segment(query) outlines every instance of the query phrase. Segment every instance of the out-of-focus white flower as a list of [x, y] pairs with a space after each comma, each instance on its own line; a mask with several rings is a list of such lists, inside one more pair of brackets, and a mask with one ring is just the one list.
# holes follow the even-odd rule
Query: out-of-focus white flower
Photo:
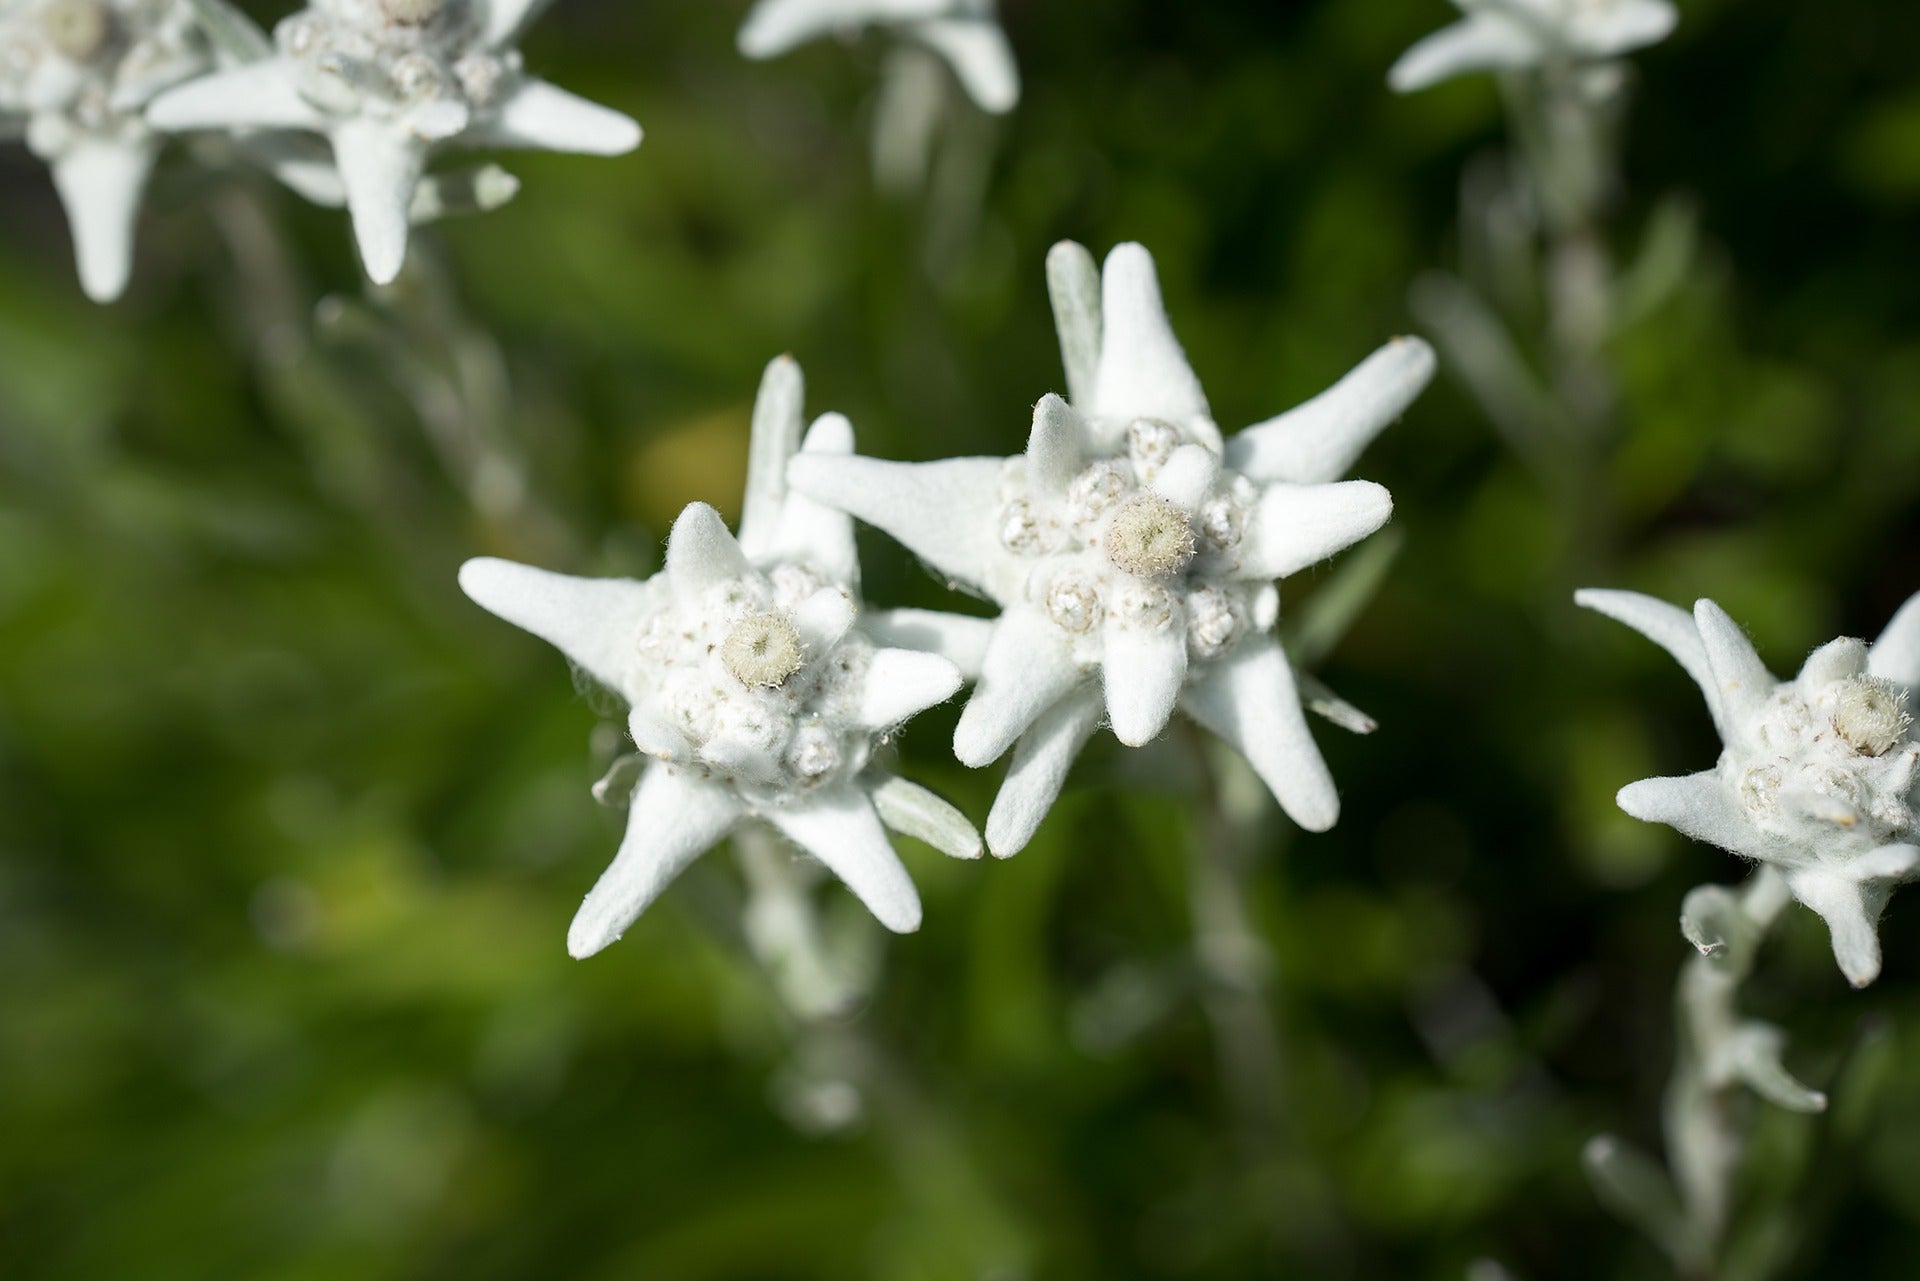
[[760, 0], [741, 28], [738, 40], [743, 55], [756, 59], [774, 58], [801, 44], [831, 34], [852, 34], [867, 26], [882, 27], [934, 50], [949, 63], [968, 94], [983, 110], [998, 114], [1012, 110], [1021, 93], [1018, 70], [1009, 43], [997, 19], [994, 0]]
[[544, 0], [316, 0], [283, 21], [275, 29], [276, 55], [194, 81], [160, 96], [148, 110], [149, 123], [162, 130], [295, 130], [323, 134], [331, 143], [366, 271], [379, 284], [394, 280], [404, 260], [416, 192], [435, 150], [448, 145], [535, 149], [602, 155], [621, 155], [640, 144], [641, 128], [629, 118], [526, 74], [514, 42]]
[[1668, 0], [1453, 0], [1465, 18], [1419, 41], [1400, 58], [1389, 72], [1389, 83], [1397, 92], [1413, 92], [1462, 74], [1526, 69], [1553, 65], [1602, 63], [1663, 40], [1677, 24], [1678, 12]]
[[21, 134], [33, 153], [49, 165], [71, 227], [82, 288], [94, 301], [109, 302], [123, 294], [131, 273], [135, 229], [143, 194], [162, 145], [141, 115], [153, 95], [212, 67], [210, 51], [185, 0], [10, 0], [0, 6], [0, 135]]
[[626, 836], [612, 865], [588, 894], [568, 933], [571, 954], [586, 958], [609, 945], [690, 861], [749, 818], [770, 824], [829, 868], [893, 931], [913, 931], [922, 919], [919, 898], [882, 826], [921, 838], [956, 857], [978, 857], [980, 838], [964, 816], [928, 791], [890, 774], [874, 760], [874, 751], [907, 718], [954, 695], [963, 679], [955, 664], [933, 653], [887, 646], [886, 638], [942, 625], [946, 616], [912, 611], [858, 617], [858, 568], [850, 518], [787, 490], [783, 470], [798, 445], [807, 457], [851, 452], [852, 428], [839, 414], [822, 416], [801, 439], [803, 383], [797, 365], [785, 357], [770, 365], [755, 412], [749, 481], [738, 541], [711, 507], [694, 503], [675, 521], [662, 572], [645, 581], [575, 578], [496, 559], [471, 560], [461, 569], [460, 585], [478, 605], [554, 644], [584, 671], [628, 701], [632, 740], [648, 761], [632, 797]]
[[1916, 741], [1910, 704], [1920, 679], [1920, 594], [1907, 601], [1875, 644], [1843, 637], [1813, 651], [1794, 680], [1781, 682], [1770, 674], [1739, 627], [1712, 601], [1700, 600], [1691, 613], [1634, 592], [1586, 590], [1575, 600], [1637, 629], [1672, 654], [1701, 687], [1725, 748], [1715, 768], [1684, 777], [1644, 779], [1620, 790], [1619, 805], [1638, 819], [1669, 824], [1687, 835], [1778, 868], [1796, 898], [1827, 920], [1838, 965], [1856, 987], [1870, 983], [1881, 970], [1876, 924], [1895, 885], [1920, 873], [1920, 741]]
[[1015, 746], [1013, 762], [987, 823], [988, 848], [1005, 857], [1024, 847], [1058, 794], [1073, 759], [1104, 719], [1124, 744], [1143, 745], [1163, 732], [1176, 706], [1243, 753], [1296, 823], [1324, 831], [1339, 815], [1335, 786], [1308, 730], [1291, 666], [1274, 632], [1280, 605], [1275, 581], [1338, 552], [1385, 524], [1393, 507], [1386, 489], [1365, 481], [1336, 482], [1375, 435], [1403, 412], [1432, 376], [1434, 355], [1420, 339], [1395, 339], [1317, 399], [1224, 441], [1166, 316], [1151, 256], [1137, 243], [1115, 248], [1101, 273], [1084, 247], [1057, 245], [1047, 263], [1072, 401], [1051, 394], [1038, 402], [1026, 454], [909, 464], [849, 456], [803, 455], [788, 468], [793, 488], [878, 526], [952, 580], [984, 593], [1003, 608], [984, 646], [972, 631], [953, 629], [931, 641], [980, 680], [956, 729], [955, 754], [967, 766], [983, 766]]

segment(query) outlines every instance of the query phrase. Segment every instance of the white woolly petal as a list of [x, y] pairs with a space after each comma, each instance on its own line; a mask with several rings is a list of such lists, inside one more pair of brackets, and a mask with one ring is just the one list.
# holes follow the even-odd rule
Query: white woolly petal
[[1583, 589], [1575, 593], [1576, 603], [1627, 625], [1667, 651], [1694, 680], [1702, 692], [1715, 725], [1725, 740], [1730, 733], [1713, 669], [1693, 615], [1678, 607], [1641, 593], [1605, 589]]
[[923, 915], [918, 894], [907, 872], [892, 847], [868, 797], [850, 786], [814, 795], [792, 806], [772, 808], [765, 816], [790, 839], [805, 849], [843, 881], [885, 927], [897, 933], [911, 933], [919, 927]]
[[747, 481], [737, 539], [749, 558], [759, 563], [767, 560], [783, 500], [787, 493], [786, 473], [789, 460], [798, 452], [804, 428], [804, 376], [798, 362], [786, 354], [772, 360], [765, 369], [752, 410]]
[[459, 586], [476, 604], [553, 645], [596, 680], [623, 695], [635, 661], [634, 640], [650, 613], [659, 605], [660, 591], [654, 582], [574, 577], [492, 557], [466, 561], [459, 571]]
[[298, 92], [298, 73], [291, 60], [275, 57], [210, 74], [159, 95], [146, 109], [146, 121], [161, 131], [245, 129], [321, 130], [327, 118]]
[[1576, 31], [1581, 53], [1594, 58], [1610, 58], [1662, 41], [1673, 31], [1678, 21], [1678, 10], [1666, 0], [1616, 0], [1614, 4], [1594, 7], [1579, 18]]
[[805, 42], [824, 36], [874, 23], [895, 23], [932, 18], [949, 9], [951, 0], [761, 0], [744, 21], [737, 38], [740, 52], [750, 59], [774, 58]]
[[1102, 285], [1098, 266], [1087, 248], [1073, 241], [1062, 241], [1051, 247], [1046, 260], [1047, 280], [1071, 403], [1082, 408], [1092, 403], [1102, 339], [1101, 293]]
[[860, 617], [860, 630], [877, 645], [939, 654], [954, 663], [965, 679], [978, 678], [994, 626], [994, 620], [912, 608], [886, 611], [869, 611]]
[[885, 730], [954, 696], [964, 681], [958, 666], [936, 654], [904, 649], [883, 648], [873, 651], [861, 695], [858, 716], [861, 724], [870, 730]]
[[1026, 454], [1026, 476], [1029, 487], [1036, 492], [1058, 495], [1064, 494], [1075, 475], [1085, 467], [1091, 454], [1092, 444], [1087, 425], [1078, 413], [1057, 395], [1049, 394], [1036, 403]]
[[1715, 602], [1703, 599], [1696, 602], [1694, 616], [1714, 677], [1729, 729], [1737, 733], [1742, 725], [1763, 706], [1778, 682], [1766, 668], [1743, 631]]
[[1863, 885], [1822, 868], [1808, 868], [1789, 873], [1786, 881], [1797, 899], [1824, 919], [1829, 928], [1834, 956], [1842, 972], [1854, 988], [1864, 988], [1878, 977], [1883, 962], [1876, 924], [1886, 902], [1885, 889]]
[[1870, 650], [1868, 668], [1871, 674], [1911, 687], [1920, 687], [1920, 593], [1916, 593], [1903, 604]]
[[336, 161], [344, 184], [356, 239], [368, 276], [377, 284], [389, 284], [397, 277], [405, 257], [410, 231], [410, 208], [427, 159], [427, 144], [389, 125], [372, 120], [356, 119], [339, 123], [331, 134]]
[[488, 47], [499, 48], [512, 45], [518, 37], [546, 7], [550, 0], [484, 0], [486, 23], [482, 39]]
[[1184, 691], [1181, 704], [1189, 716], [1242, 754], [1295, 823], [1310, 832], [1330, 829], [1339, 817], [1339, 798], [1330, 773], [1311, 735], [1288, 659], [1276, 640], [1264, 635], [1246, 639], [1225, 658], [1204, 668], [1200, 677]]
[[998, 541], [999, 482], [1005, 459], [972, 457], [913, 464], [859, 457], [815, 456], [804, 453], [795, 457], [787, 470], [789, 485], [799, 492], [878, 527], [942, 573], [962, 583], [984, 588], [1003, 553]]
[[52, 175], [69, 221], [80, 279], [87, 296], [95, 302], [108, 303], [122, 296], [131, 275], [135, 234], [142, 197], [160, 147], [153, 141], [124, 142], [85, 139], [52, 162]]
[[1321, 485], [1271, 485], [1261, 493], [1241, 549], [1241, 559], [1232, 576], [1245, 580], [1280, 579], [1329, 557], [1378, 530], [1390, 519], [1394, 507], [1389, 492], [1378, 484], [1361, 480]]
[[1407, 50], [1388, 72], [1388, 85], [1400, 94], [1417, 91], [1460, 75], [1492, 70], [1518, 69], [1537, 64], [1546, 53], [1539, 39], [1518, 22], [1503, 16], [1481, 12], [1430, 35]]
[[688, 506], [675, 521], [667, 543], [664, 574], [676, 600], [692, 603], [697, 602], [710, 588], [739, 578], [749, 572], [749, 565], [738, 543], [716, 510], [705, 503], [693, 503]]
[[568, 951], [581, 960], [608, 947], [692, 860], [723, 838], [743, 815], [731, 791], [660, 763], [648, 767], [632, 797], [625, 837], [615, 859], [584, 900], [568, 931]]
[[1622, 810], [1640, 820], [1669, 825], [1686, 836], [1747, 857], [1761, 858], [1773, 844], [1756, 828], [1723, 779], [1713, 769], [1681, 777], [1659, 777], [1636, 781], [1619, 790], [1616, 800]]
[[640, 125], [628, 116], [537, 79], [520, 80], [503, 101], [477, 125], [467, 140], [479, 145], [608, 156], [626, 154], [640, 145], [643, 133]]
[[[800, 493], [788, 492], [784, 497], [770, 542], [770, 556], [810, 565], [849, 588], [858, 586], [860, 573], [852, 516]], [[854, 446], [852, 425], [839, 413], [820, 416], [808, 432], [802, 447], [803, 455], [837, 457], [851, 456]]]
[[1001, 26], [991, 18], [933, 19], [912, 25], [911, 34], [948, 60], [968, 96], [985, 112], [1004, 115], [1017, 104], [1020, 94], [1020, 77], [1010, 44]]
[[689, 745], [684, 734], [650, 707], [636, 706], [629, 712], [628, 723], [629, 735], [637, 750], [645, 755], [665, 760], [678, 756], [687, 750]]
[[1177, 447], [1153, 478], [1151, 489], [1176, 507], [1191, 515], [1207, 495], [1220, 471], [1220, 458], [1213, 450], [1198, 444], [1188, 444]]
[[930, 790], [899, 777], [889, 777], [871, 791], [871, 799], [878, 817], [888, 829], [921, 840], [953, 858], [976, 859], [984, 852], [980, 835], [962, 812]]
[[1058, 628], [1039, 611], [1022, 605], [1007, 610], [995, 625], [987, 647], [978, 684], [959, 721], [954, 739], [955, 756], [966, 766], [978, 768], [999, 757], [1034, 722], [1079, 682], [1081, 675]]
[[1105, 705], [1115, 736], [1125, 745], [1139, 747], [1159, 736], [1170, 719], [1187, 672], [1187, 647], [1184, 629], [1169, 627], [1160, 630], [1109, 623], [1104, 627], [1102, 667]]
[[1399, 337], [1381, 347], [1329, 389], [1292, 410], [1240, 432], [1226, 442], [1226, 465], [1258, 481], [1325, 483], [1342, 477], [1381, 431], [1399, 418], [1430, 382], [1437, 364], [1432, 348], [1420, 338]]
[[1907, 881], [1915, 878], [1916, 873], [1920, 873], [1920, 845], [1887, 845], [1876, 847], [1849, 860], [1845, 867], [1846, 874], [1855, 881]]
[[1804, 687], [1815, 688], [1836, 681], [1858, 677], [1866, 671], [1868, 647], [1865, 642], [1856, 638], [1841, 637], [1828, 642], [1815, 649], [1804, 662], [1796, 678]]
[[829, 586], [812, 593], [793, 610], [792, 621], [810, 660], [826, 655], [837, 645], [852, 625], [855, 615], [854, 605], [843, 589]]
[[986, 829], [987, 847], [998, 858], [1008, 858], [1023, 849], [1030, 841], [1063, 788], [1072, 764], [1099, 725], [1103, 709], [1102, 699], [1091, 689], [1058, 702], [1017, 741], [1006, 777], [990, 810]]
[[1210, 416], [1207, 401], [1175, 335], [1165, 311], [1153, 260], [1144, 246], [1130, 242], [1116, 247], [1106, 260], [1103, 278], [1103, 338], [1092, 404], [1094, 413], [1121, 418], [1151, 418], [1177, 422]]

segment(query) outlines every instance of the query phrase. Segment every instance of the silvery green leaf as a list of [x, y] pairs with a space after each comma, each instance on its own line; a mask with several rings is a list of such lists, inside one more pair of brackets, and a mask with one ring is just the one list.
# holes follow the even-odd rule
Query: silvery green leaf
[[602, 778], [593, 784], [591, 791], [595, 800], [605, 807], [625, 810], [629, 806], [633, 792], [647, 763], [646, 757], [636, 753], [628, 753], [615, 759]]
[[1583, 1163], [1596, 1194], [1605, 1206], [1644, 1234], [1676, 1261], [1699, 1259], [1703, 1252], [1667, 1176], [1650, 1158], [1611, 1135], [1599, 1135], [1589, 1141], [1583, 1152]]
[[269, 57], [275, 51], [272, 39], [257, 23], [227, 0], [188, 0], [200, 25], [216, 48], [237, 64], [251, 62]]
[[500, 166], [489, 164], [467, 170], [429, 175], [422, 180], [415, 192], [409, 212], [410, 223], [419, 226], [448, 218], [488, 212], [508, 204], [519, 193], [520, 181]]
[[979, 857], [982, 852], [981, 836], [963, 813], [930, 790], [899, 777], [891, 777], [872, 790], [871, 796], [875, 809], [884, 825], [894, 831], [921, 840], [952, 857], [970, 859]]
[[1335, 649], [1381, 588], [1405, 545], [1404, 531], [1390, 527], [1360, 546], [1294, 615], [1286, 650], [1301, 668], [1315, 668]]
[[1805, 1085], [1789, 1073], [1781, 1061], [1786, 1037], [1780, 1028], [1757, 1021], [1741, 1025], [1728, 1048], [1729, 1065], [1739, 1078], [1764, 1098], [1787, 1110], [1805, 1113], [1818, 1113], [1827, 1109], [1827, 1095]]

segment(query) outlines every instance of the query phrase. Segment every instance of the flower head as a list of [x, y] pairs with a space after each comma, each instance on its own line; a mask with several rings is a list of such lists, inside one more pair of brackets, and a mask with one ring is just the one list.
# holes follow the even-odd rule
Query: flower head
[[1875, 979], [1882, 963], [1875, 926], [1894, 885], [1920, 874], [1920, 739], [1915, 736], [1912, 705], [1920, 677], [1920, 594], [1909, 600], [1872, 647], [1857, 639], [1837, 639], [1813, 652], [1794, 679], [1780, 682], [1769, 673], [1738, 626], [1713, 602], [1702, 599], [1691, 613], [1635, 593], [1591, 590], [1577, 594], [1578, 602], [1628, 624], [1668, 650], [1700, 685], [1725, 747], [1715, 768], [1685, 777], [1642, 780], [1620, 791], [1619, 805], [1635, 817], [1668, 824], [1690, 836], [1779, 868], [1796, 898], [1827, 920], [1839, 966], [1856, 987]]
[[434, 152], [449, 145], [536, 149], [604, 155], [618, 155], [637, 147], [642, 134], [634, 121], [527, 74], [514, 43], [541, 0], [312, 0], [308, 7], [282, 21], [274, 31], [275, 55], [185, 84], [154, 101], [147, 118], [160, 130], [277, 129], [318, 133], [329, 139], [367, 272], [379, 284], [394, 280], [404, 260], [415, 196]]
[[1511, 71], [1561, 64], [1598, 64], [1663, 40], [1674, 29], [1679, 15], [1669, 0], [1453, 0], [1465, 18], [1415, 43], [1389, 71], [1389, 83], [1397, 92], [1413, 92], [1454, 77], [1484, 71]]
[[1004, 114], [1016, 105], [1020, 90], [1018, 70], [996, 15], [994, 0], [760, 0], [744, 22], [738, 37], [741, 52], [752, 59], [776, 58], [801, 44], [833, 33], [852, 33], [869, 26], [883, 27], [929, 48], [946, 60], [971, 98], [985, 111]]
[[1433, 352], [1417, 339], [1396, 339], [1318, 399], [1224, 441], [1164, 312], [1151, 256], [1139, 245], [1121, 245], [1100, 273], [1083, 247], [1063, 243], [1048, 264], [1072, 401], [1051, 394], [1038, 402], [1025, 455], [910, 464], [842, 456], [797, 457], [788, 472], [794, 488], [882, 528], [946, 576], [989, 596], [1002, 610], [984, 646], [958, 634], [942, 650], [980, 678], [956, 731], [955, 753], [966, 765], [983, 766], [1015, 747], [1010, 772], [988, 821], [988, 847], [1003, 857], [1023, 848], [1057, 795], [1073, 758], [1104, 719], [1124, 744], [1139, 746], [1162, 734], [1177, 706], [1245, 754], [1291, 817], [1313, 831], [1332, 826], [1339, 809], [1332, 781], [1307, 729], [1292, 670], [1274, 632], [1280, 610], [1277, 581], [1376, 531], [1392, 514], [1388, 492], [1371, 482], [1335, 482], [1375, 434], [1400, 415], [1433, 374]]
[[874, 752], [905, 719], [952, 696], [963, 680], [954, 664], [934, 654], [888, 646], [887, 638], [942, 626], [946, 616], [907, 611], [858, 617], [858, 570], [849, 518], [785, 490], [782, 471], [797, 445], [808, 456], [849, 452], [852, 429], [840, 415], [822, 416], [801, 441], [802, 382], [797, 365], [783, 357], [769, 368], [755, 413], [752, 467], [739, 539], [711, 507], [694, 503], [674, 523], [662, 572], [645, 581], [574, 578], [492, 558], [469, 561], [460, 572], [461, 587], [481, 606], [550, 642], [630, 705], [629, 732], [648, 762], [633, 796], [625, 839], [611, 867], [588, 895], [569, 932], [569, 951], [582, 958], [608, 946], [690, 861], [749, 818], [769, 823], [832, 870], [893, 931], [916, 929], [922, 915], [917, 894], [882, 825], [926, 839], [958, 857], [978, 856], [980, 839], [962, 815], [927, 791], [887, 773], [874, 759]]
[[77, 263], [83, 288], [95, 301], [111, 301], [123, 294], [131, 273], [135, 226], [145, 188], [161, 146], [141, 114], [155, 93], [212, 67], [211, 54], [186, 0], [16, 0], [0, 7], [0, 135], [10, 126], [23, 131], [28, 147], [50, 167], [74, 237]]

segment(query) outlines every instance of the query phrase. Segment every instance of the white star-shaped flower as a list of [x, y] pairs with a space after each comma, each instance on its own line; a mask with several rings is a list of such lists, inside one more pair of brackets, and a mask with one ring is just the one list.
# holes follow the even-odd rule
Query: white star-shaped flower
[[1920, 874], [1920, 753], [1909, 706], [1920, 679], [1920, 594], [1905, 603], [1875, 645], [1843, 637], [1814, 650], [1795, 679], [1781, 682], [1770, 674], [1739, 627], [1713, 601], [1699, 600], [1691, 615], [1672, 605], [1632, 592], [1587, 590], [1576, 601], [1633, 627], [1673, 655], [1701, 687], [1725, 748], [1715, 768], [1684, 777], [1647, 779], [1622, 788], [1617, 801], [1626, 812], [1779, 869], [1795, 897], [1826, 920], [1839, 966], [1856, 988], [1870, 983], [1879, 973], [1882, 958], [1875, 927], [1895, 884]]
[[1401, 93], [1416, 91], [1456, 76], [1487, 71], [1509, 71], [1553, 65], [1605, 62], [1664, 39], [1678, 23], [1677, 9], [1667, 0], [1452, 0], [1466, 17], [1418, 42], [1400, 58], [1389, 72], [1390, 86]]
[[830, 34], [850, 34], [869, 26], [882, 27], [925, 46], [944, 57], [971, 98], [985, 111], [1001, 114], [1016, 106], [1021, 88], [1018, 71], [1009, 43], [997, 19], [994, 0], [760, 0], [744, 22], [738, 37], [740, 51], [749, 58], [766, 59], [779, 56], [799, 45]]
[[94, 301], [109, 302], [123, 294], [131, 274], [135, 229], [145, 188], [162, 144], [143, 119], [142, 109], [159, 91], [210, 69], [212, 58], [186, 0], [14, 0], [0, 7], [0, 136], [18, 133], [50, 168], [71, 227], [82, 288]]
[[416, 192], [435, 150], [449, 145], [535, 149], [601, 155], [620, 155], [638, 146], [642, 131], [632, 119], [526, 74], [514, 41], [543, 0], [317, 0], [276, 26], [276, 55], [206, 77], [162, 95], [148, 110], [149, 123], [162, 130], [273, 129], [313, 132], [328, 138], [343, 183], [356, 237], [368, 275], [383, 285], [395, 279], [404, 261]]
[[[582, 959], [610, 945], [687, 864], [748, 819], [770, 824], [840, 877], [889, 930], [911, 932], [922, 920], [918, 895], [882, 826], [917, 837], [957, 857], [978, 857], [980, 837], [960, 812], [924, 789], [886, 772], [873, 754], [907, 718], [954, 695], [964, 679], [954, 663], [921, 649], [889, 647], [889, 638], [913, 639], [945, 617], [913, 610], [858, 616], [858, 567], [850, 518], [786, 490], [783, 470], [801, 439], [802, 376], [796, 364], [784, 357], [770, 366], [755, 409], [750, 474], [738, 541], [711, 506], [690, 505], [672, 527], [663, 571], [646, 581], [570, 577], [494, 558], [469, 561], [460, 572], [460, 585], [477, 604], [555, 645], [586, 673], [628, 701], [631, 738], [648, 761], [632, 798], [626, 834], [613, 863], [588, 894], [568, 933], [569, 951]], [[801, 448], [808, 457], [851, 452], [853, 431], [844, 417], [829, 414], [814, 422]]]
[[1125, 745], [1143, 745], [1163, 732], [1176, 706], [1244, 754], [1287, 812], [1304, 828], [1324, 831], [1339, 815], [1335, 787], [1307, 727], [1293, 672], [1275, 632], [1280, 600], [1275, 582], [1362, 539], [1388, 521], [1393, 504], [1385, 488], [1364, 481], [1336, 482], [1372, 438], [1405, 410], [1433, 374], [1434, 353], [1418, 339], [1395, 339], [1317, 399], [1224, 441], [1165, 314], [1151, 256], [1137, 243], [1115, 248], [1102, 276], [1084, 247], [1057, 245], [1047, 262], [1072, 401], [1051, 394], [1038, 402], [1026, 454], [909, 464], [846, 456], [802, 456], [788, 470], [794, 488], [878, 526], [949, 578], [985, 594], [1003, 609], [987, 638], [949, 626], [940, 649], [980, 678], [955, 733], [955, 755], [968, 766], [982, 767], [1019, 743], [986, 827], [989, 849], [1004, 857], [1024, 847], [1058, 794], [1072, 761], [1103, 719]]

